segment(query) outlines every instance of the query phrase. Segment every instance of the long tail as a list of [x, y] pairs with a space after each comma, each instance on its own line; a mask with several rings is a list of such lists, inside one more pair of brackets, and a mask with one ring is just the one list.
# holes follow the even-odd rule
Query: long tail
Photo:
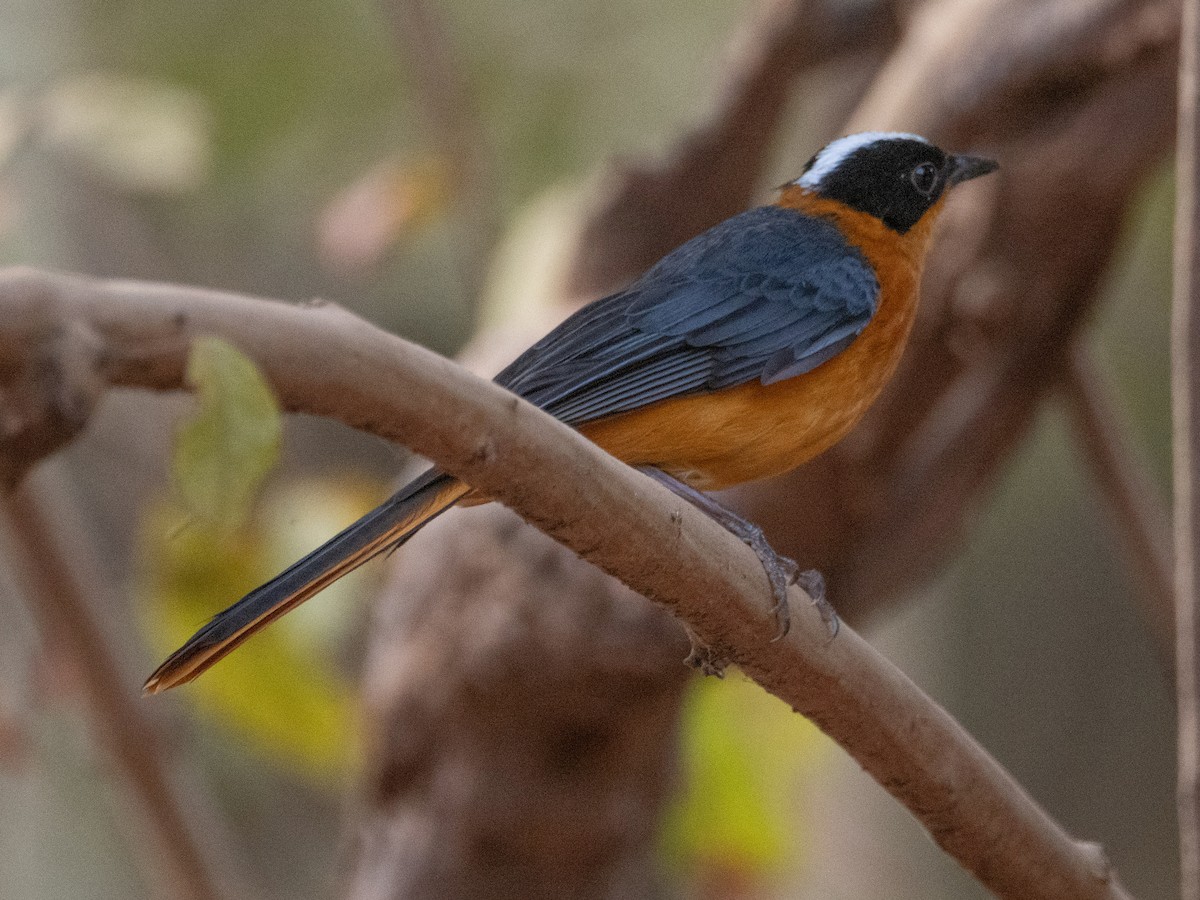
[[462, 498], [471, 488], [453, 477], [431, 468], [375, 509], [299, 561], [216, 616], [156, 669], [143, 686], [150, 695], [191, 681], [256, 632], [373, 557], [405, 542], [420, 528]]

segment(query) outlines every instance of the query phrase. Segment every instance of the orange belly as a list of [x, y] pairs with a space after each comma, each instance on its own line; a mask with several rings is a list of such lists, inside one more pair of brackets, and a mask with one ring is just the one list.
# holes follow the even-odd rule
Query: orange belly
[[879, 314], [847, 350], [809, 373], [765, 386], [757, 381], [709, 394], [668, 400], [579, 427], [580, 431], [611, 454], [631, 464], [651, 464], [700, 489], [715, 490], [789, 471], [829, 448], [854, 426], [877, 396], [899, 360], [915, 304], [909, 303], [908, 315], [881, 320]]
[[699, 489], [715, 490], [789, 471], [829, 448], [855, 425], [881, 391], [898, 363], [914, 319], [920, 271], [931, 222], [901, 237], [871, 217], [830, 208], [822, 201], [785, 194], [783, 201], [811, 214], [835, 216], [844, 234], [861, 250], [875, 269], [881, 287], [876, 313], [862, 334], [842, 353], [806, 374], [765, 386], [757, 381], [709, 394], [667, 400], [630, 412], [579, 426], [581, 432], [614, 456], [632, 465], [653, 465]]

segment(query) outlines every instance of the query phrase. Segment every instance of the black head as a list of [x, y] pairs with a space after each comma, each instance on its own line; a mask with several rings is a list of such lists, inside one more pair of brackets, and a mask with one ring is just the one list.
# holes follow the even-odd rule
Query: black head
[[899, 233], [905, 233], [916, 224], [950, 186], [986, 174], [999, 167], [994, 161], [979, 157], [948, 154], [915, 134], [868, 132], [842, 138], [829, 144], [810, 159], [796, 185], [874, 216]]

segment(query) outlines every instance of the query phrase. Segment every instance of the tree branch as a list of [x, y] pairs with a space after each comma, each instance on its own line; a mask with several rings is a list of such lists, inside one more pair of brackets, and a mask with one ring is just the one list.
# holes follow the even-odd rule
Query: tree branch
[[1157, 488], [1137, 460], [1127, 436], [1128, 428], [1087, 346], [1078, 341], [1069, 348], [1069, 358], [1063, 374], [1062, 392], [1079, 450], [1112, 521], [1114, 529], [1131, 567], [1134, 599], [1141, 605], [1143, 616], [1153, 634], [1164, 663], [1173, 671], [1175, 640], [1173, 569], [1170, 520]]
[[488, 136], [479, 119], [467, 80], [458, 62], [450, 33], [430, 0], [381, 0], [382, 9], [412, 80], [415, 93], [428, 121], [440, 154], [448, 161], [454, 194], [455, 226], [461, 236], [460, 255], [463, 279], [473, 311], [483, 287], [490, 252], [499, 230], [495, 193], [491, 188], [493, 167], [488, 146]]
[[77, 665], [91, 731], [125, 786], [133, 816], [135, 857], [147, 875], [147, 882], [157, 895], [175, 900], [215, 900], [229, 895], [230, 867], [214, 864], [212, 840], [202, 841], [197, 819], [207, 819], [177, 791], [161, 753], [162, 742], [140, 709], [117, 656], [106, 637], [88, 597], [102, 591], [94, 570], [83, 580], [89, 587], [85, 593], [77, 571], [67, 564], [60, 549], [61, 538], [50, 525], [29, 485], [0, 493], [0, 520], [13, 546], [28, 605], [46, 646], [61, 647]]
[[1200, 195], [1200, 23], [1200, 5], [1184, 2], [1179, 56], [1173, 308], [1171, 325], [1174, 501], [1177, 720], [1178, 736], [1178, 769], [1177, 792], [1180, 842], [1182, 900], [1200, 900], [1200, 602], [1196, 596], [1200, 585]]
[[[500, 388], [430, 352], [402, 341], [333, 306], [302, 307], [174, 286], [104, 281], [18, 270], [0, 273], [0, 363], [72, 325], [92, 336], [89, 356], [96, 378], [107, 385], [165, 390], [181, 389], [189, 340], [206, 332], [230, 339], [259, 363], [288, 409], [330, 416], [406, 444], [504, 504], [600, 568], [670, 609], [706, 644], [819, 725], [919, 819], [942, 847], [999, 896], [1029, 898], [1114, 898], [1126, 896], [1098, 848], [1073, 841], [950, 717], [847, 627], [831, 642], [819, 615], [794, 588], [795, 624], [786, 639], [774, 642], [767, 581], [753, 552], [691, 506], [607, 455], [572, 430]], [[63, 370], [77, 363], [59, 358]]]

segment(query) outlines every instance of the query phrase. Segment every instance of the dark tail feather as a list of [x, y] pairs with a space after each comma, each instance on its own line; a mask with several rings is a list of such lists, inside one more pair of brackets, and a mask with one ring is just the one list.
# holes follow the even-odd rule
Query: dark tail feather
[[143, 686], [146, 693], [155, 693], [192, 681], [251, 635], [373, 557], [402, 544], [422, 526], [453, 505], [471, 489], [450, 475], [431, 469], [376, 508], [292, 566], [215, 617], [158, 667]]

